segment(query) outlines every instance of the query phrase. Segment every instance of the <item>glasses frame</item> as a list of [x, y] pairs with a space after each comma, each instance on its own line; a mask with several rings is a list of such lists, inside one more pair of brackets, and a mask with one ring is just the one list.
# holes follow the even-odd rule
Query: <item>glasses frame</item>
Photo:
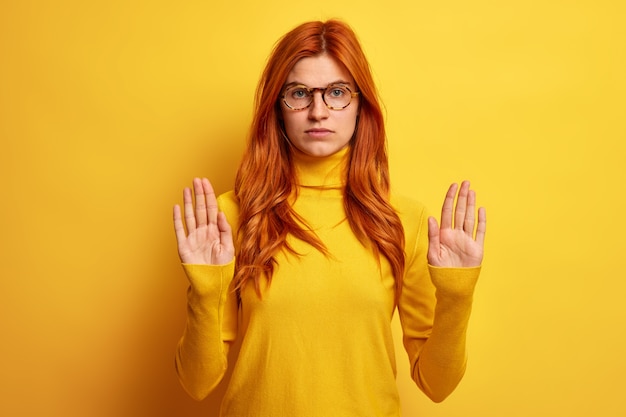
[[[347, 86], [343, 84], [331, 84], [325, 87], [308, 87], [302, 84], [294, 84], [296, 85], [291, 85], [285, 88], [281, 96], [281, 98], [286, 107], [294, 111], [298, 111], [306, 109], [310, 107], [314, 100], [314, 93], [319, 90], [322, 94], [322, 99], [327, 108], [331, 110], [342, 110], [348, 107], [351, 103], [353, 98], [358, 96], [361, 92], [354, 92]], [[340, 87], [346, 89], [350, 94], [350, 100], [345, 106], [341, 107], [334, 107], [330, 105], [326, 102], [325, 95], [328, 90], [333, 87]], [[299, 108], [295, 108], [291, 106], [287, 103], [286, 98], [287, 90], [292, 88], [301, 88], [307, 91], [311, 98], [310, 103], [304, 107]]]

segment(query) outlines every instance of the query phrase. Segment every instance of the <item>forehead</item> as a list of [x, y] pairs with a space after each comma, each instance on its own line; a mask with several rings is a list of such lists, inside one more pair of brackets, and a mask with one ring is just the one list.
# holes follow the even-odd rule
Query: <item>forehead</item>
[[298, 61], [289, 73], [285, 84], [294, 83], [300, 83], [309, 86], [321, 87], [332, 83], [339, 82], [354, 83], [353, 79], [346, 67], [340, 62], [326, 54], [303, 58]]

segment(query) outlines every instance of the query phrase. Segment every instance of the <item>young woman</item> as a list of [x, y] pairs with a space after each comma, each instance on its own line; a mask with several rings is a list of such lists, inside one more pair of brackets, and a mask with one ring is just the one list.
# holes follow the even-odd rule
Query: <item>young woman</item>
[[[426, 215], [423, 205], [390, 193], [383, 118], [368, 63], [353, 31], [342, 22], [334, 21], [304, 23], [285, 35], [275, 47], [259, 83], [250, 137], [237, 176], [234, 191], [216, 198], [208, 179], [194, 179], [193, 190], [184, 189], [184, 216], [179, 206], [174, 207], [174, 222], [179, 254], [189, 280], [187, 325], [177, 351], [176, 368], [183, 387], [196, 399], [203, 399], [221, 380], [228, 365], [235, 367], [220, 410], [223, 417], [400, 416], [400, 404], [395, 379], [396, 369], [390, 323], [396, 308], [401, 318], [404, 345], [411, 363], [411, 374], [418, 387], [434, 401], [441, 401], [452, 392], [464, 374], [466, 362], [465, 338], [475, 285], [482, 261], [486, 219], [482, 207], [475, 218], [475, 195], [467, 182], [449, 187], [443, 206], [440, 223]], [[237, 337], [242, 341], [236, 364], [227, 364], [228, 350]]]

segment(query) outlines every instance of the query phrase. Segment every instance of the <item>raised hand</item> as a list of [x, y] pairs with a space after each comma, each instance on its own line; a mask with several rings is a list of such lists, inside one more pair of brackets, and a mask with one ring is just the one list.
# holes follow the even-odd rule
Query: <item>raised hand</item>
[[[473, 267], [480, 266], [483, 258], [485, 231], [486, 233], [486, 213], [483, 207], [478, 209], [478, 220], [476, 225], [475, 213], [476, 209], [475, 205], [476, 199], [475, 191], [471, 190], [469, 181], [464, 181], [459, 190], [458, 184], [452, 184], [448, 190], [443, 204], [441, 218], [441, 228], [434, 217], [430, 217], [428, 221], [428, 233], [429, 239], [428, 260], [429, 264], [439, 267]], [[458, 195], [455, 208], [454, 202], [458, 189]]]
[[231, 227], [227, 221], [224, 213], [218, 211], [216, 196], [210, 183], [206, 178], [200, 179], [196, 177], [193, 181], [193, 186], [195, 197], [195, 210], [192, 195], [192, 191], [186, 187], [183, 192], [184, 214], [187, 232], [183, 224], [180, 206], [175, 204], [173, 214], [174, 225], [178, 246], [178, 251], [181, 261], [188, 264], [206, 264], [217, 265], [230, 263], [234, 256], [234, 247]]

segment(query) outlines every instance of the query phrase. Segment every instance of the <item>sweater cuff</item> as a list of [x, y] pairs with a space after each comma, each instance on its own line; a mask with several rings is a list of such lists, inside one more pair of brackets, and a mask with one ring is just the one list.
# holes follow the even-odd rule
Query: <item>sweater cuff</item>
[[439, 267], [428, 265], [429, 270], [433, 284], [436, 289], [438, 298], [444, 297], [465, 298], [471, 298], [481, 270], [481, 266], [461, 268]]
[[227, 290], [234, 274], [234, 266], [235, 262], [234, 259], [230, 262], [223, 265], [189, 264], [182, 264], [184, 270], [190, 282], [190, 290], [200, 296], [205, 296], [218, 295]]

